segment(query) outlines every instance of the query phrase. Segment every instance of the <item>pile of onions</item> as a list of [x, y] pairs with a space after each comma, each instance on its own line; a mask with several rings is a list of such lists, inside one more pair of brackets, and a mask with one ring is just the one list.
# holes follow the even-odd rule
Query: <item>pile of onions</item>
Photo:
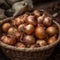
[[1, 28], [2, 34], [1, 38], [0, 36], [2, 42], [6, 44], [18, 47], [23, 48], [30, 48], [41, 47], [54, 43], [57, 39], [58, 35], [57, 37], [59, 30], [58, 32], [58, 28], [57, 25], [53, 22], [53, 18], [49, 16], [48, 17], [48, 13], [47, 15], [44, 11], [35, 10], [31, 12], [28, 12], [29, 14], [26, 13], [20, 16], [19, 16], [13, 20], [9, 21], [11, 22], [6, 22], [2, 24]]

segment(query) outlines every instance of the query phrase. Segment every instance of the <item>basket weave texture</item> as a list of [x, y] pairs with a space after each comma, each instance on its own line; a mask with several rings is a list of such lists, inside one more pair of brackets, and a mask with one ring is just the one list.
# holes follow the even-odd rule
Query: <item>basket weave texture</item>
[[[13, 46], [7, 45], [0, 41], [0, 44], [1, 48], [7, 57], [11, 59], [12, 60], [45, 60], [50, 56], [53, 51], [55, 47], [60, 41], [60, 26], [56, 21], [52, 21], [56, 24], [57, 24], [57, 25], [59, 29], [59, 33], [57, 41], [52, 44], [42, 47], [36, 48], [31, 49], [33, 48], [17, 48]], [[3, 19], [5, 20], [0, 21], [0, 25], [5, 22], [11, 20], [15, 18], [10, 17], [12, 18]]]

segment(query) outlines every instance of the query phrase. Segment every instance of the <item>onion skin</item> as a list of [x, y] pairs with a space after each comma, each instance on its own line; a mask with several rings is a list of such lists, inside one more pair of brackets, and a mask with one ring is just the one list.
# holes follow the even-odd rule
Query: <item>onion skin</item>
[[35, 38], [34, 37], [30, 35], [26, 35], [23, 40], [24, 43], [28, 45], [34, 44], [35, 42]]
[[58, 29], [56, 27], [52, 26], [51, 26], [47, 28], [46, 31], [50, 36], [55, 35], [58, 31]]
[[35, 32], [36, 37], [40, 39], [44, 39], [46, 36], [45, 28], [40, 26], [41, 27], [37, 26], [39, 27], [36, 27]]
[[24, 29], [26, 34], [32, 34], [34, 30], [34, 26], [30, 24], [24, 27], [26, 28]]
[[43, 19], [43, 24], [48, 27], [52, 25], [52, 21], [53, 22], [51, 17], [45, 17], [44, 21]]
[[36, 20], [34, 16], [32, 15], [31, 15], [27, 17], [27, 21], [26, 22], [33, 25], [36, 25]]
[[4, 36], [2, 36], [1, 39], [3, 43], [10, 45], [14, 45], [16, 43], [16, 39], [12, 37]]
[[48, 44], [50, 44], [54, 43], [57, 39], [55, 35], [51, 37], [48, 39]]
[[25, 45], [23, 43], [18, 42], [18, 44], [17, 42], [15, 46], [17, 47], [24, 48], [25, 48]]
[[11, 27], [10, 23], [4, 23], [2, 26], [2, 28], [3, 32], [7, 32], [10, 27]]
[[44, 40], [37, 40], [36, 44], [39, 44], [41, 48], [42, 47], [47, 45], [47, 42]]

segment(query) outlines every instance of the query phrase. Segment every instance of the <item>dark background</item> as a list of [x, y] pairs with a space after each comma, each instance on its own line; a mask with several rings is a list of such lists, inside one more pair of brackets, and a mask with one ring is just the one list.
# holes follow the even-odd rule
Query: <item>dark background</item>
[[[55, 17], [55, 18], [58, 23], [60, 24], [60, 1], [58, 0], [49, 0], [51, 1], [47, 0], [41, 0], [43, 1], [36, 2], [34, 5], [35, 9], [36, 7], [41, 9], [42, 8], [46, 10], [46, 11], [52, 15], [55, 13], [59, 14]], [[56, 47], [51, 55], [47, 60], [60, 60], [60, 42]], [[0, 60], [9, 60], [3, 53], [1, 49], [0, 50]]]

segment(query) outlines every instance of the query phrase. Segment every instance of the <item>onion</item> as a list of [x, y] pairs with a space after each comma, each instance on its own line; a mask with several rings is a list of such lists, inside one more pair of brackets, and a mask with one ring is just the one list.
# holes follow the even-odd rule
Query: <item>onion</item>
[[10, 23], [4, 23], [2, 26], [2, 28], [3, 32], [7, 32], [10, 27], [11, 27]]
[[35, 10], [34, 9], [33, 14], [38, 17], [41, 16], [43, 11]]
[[42, 23], [44, 18], [41, 16], [40, 15], [37, 19], [37, 21], [40, 25]]
[[35, 32], [36, 37], [40, 39], [44, 39], [46, 36], [45, 28], [41, 26], [39, 27], [40, 26], [36, 27]]
[[37, 40], [36, 44], [38, 44], [42, 47], [47, 45], [47, 42], [44, 40]]
[[55, 35], [51, 37], [48, 39], [48, 44], [50, 44], [54, 43], [57, 39]]
[[34, 16], [32, 15], [31, 15], [27, 17], [27, 21], [26, 22], [33, 25], [36, 25], [36, 20]]
[[50, 17], [45, 17], [44, 21], [43, 22], [44, 25], [47, 26], [47, 27], [52, 25], [52, 18]]
[[13, 35], [16, 31], [17, 33], [17, 29], [14, 27], [10, 27], [8, 30], [8, 34], [12, 34]]
[[50, 36], [55, 35], [58, 31], [58, 29], [56, 27], [52, 26], [51, 26], [47, 28], [46, 31]]
[[16, 43], [16, 39], [12, 37], [8, 36], [2, 36], [1, 39], [3, 43], [10, 45], [14, 45]]
[[44, 13], [43, 15], [38, 17], [37, 19], [37, 23], [40, 24], [42, 24], [46, 14]]
[[12, 24], [17, 26], [21, 24], [21, 22], [20, 17], [18, 17], [14, 20], [12, 20]]
[[26, 24], [20, 24], [18, 27], [18, 31], [24, 31], [24, 26], [25, 28]]
[[26, 34], [30, 34], [33, 33], [34, 29], [34, 26], [30, 24], [24, 27], [26, 28], [24, 29]]
[[22, 33], [20, 32], [15, 32], [15, 34], [14, 34], [18, 40], [20, 38]]
[[27, 20], [28, 14], [25, 13], [25, 14], [19, 17], [21, 22], [22, 23], [23, 23]]
[[24, 43], [28, 45], [36, 43], [35, 42], [35, 38], [34, 37], [30, 35], [26, 35], [23, 40]]
[[25, 14], [23, 15], [18, 17], [14, 20], [12, 22], [13, 25], [18, 25], [16, 26], [20, 25], [20, 24], [25, 22], [26, 19], [27, 21], [27, 16], [29, 15]]
[[18, 42], [18, 44], [17, 42], [15, 46], [17, 47], [24, 48], [25, 48], [25, 45], [23, 43]]

